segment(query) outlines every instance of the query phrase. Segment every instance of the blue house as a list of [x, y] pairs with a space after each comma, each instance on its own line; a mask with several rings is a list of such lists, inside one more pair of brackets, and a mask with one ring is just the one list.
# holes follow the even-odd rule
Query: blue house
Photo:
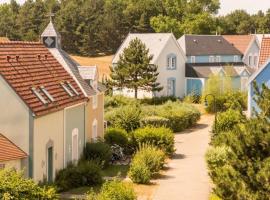
[[196, 94], [201, 95], [203, 89], [209, 77], [212, 75], [230, 76], [232, 78], [233, 84], [234, 89], [239, 90], [246, 90], [246, 86], [249, 78], [254, 71], [254, 69], [246, 66], [242, 61], [244, 55], [241, 51], [228, 41], [222, 36], [218, 35], [183, 35], [178, 41], [180, 45], [184, 51], [187, 58], [185, 75], [186, 77], [186, 95], [192, 94]]

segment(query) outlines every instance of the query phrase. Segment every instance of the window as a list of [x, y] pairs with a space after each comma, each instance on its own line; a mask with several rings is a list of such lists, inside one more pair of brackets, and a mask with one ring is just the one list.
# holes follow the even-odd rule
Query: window
[[258, 60], [258, 56], [256, 55], [255, 54], [254, 58], [253, 62], [254, 60], [254, 65], [256, 68]]
[[55, 100], [45, 88], [46, 87], [42, 86], [40, 87], [42, 91], [47, 97], [51, 102], [54, 102]]
[[220, 56], [216, 56], [216, 62], [219, 63], [221, 62], [221, 57]]
[[249, 55], [248, 60], [248, 65], [251, 66], [252, 64], [252, 57], [253, 56]]
[[93, 105], [92, 103], [93, 109], [96, 109], [98, 105], [97, 106], [98, 102], [97, 95], [95, 95], [92, 97], [93, 103], [92, 101]]
[[97, 130], [97, 121], [96, 118], [93, 122], [92, 127], [92, 138], [95, 142], [96, 141], [98, 137]]
[[195, 56], [191, 56], [191, 63], [196, 63], [196, 57]]
[[67, 84], [74, 93], [78, 96], [79, 96], [79, 94], [77, 90], [72, 86], [70, 82], [67, 82]]
[[215, 61], [215, 57], [213, 56], [209, 56], [209, 62], [212, 63]]
[[44, 97], [39, 93], [35, 87], [33, 87], [32, 90], [33, 92], [39, 99], [43, 104], [47, 104], [49, 102], [47, 101], [46, 101]]
[[176, 82], [174, 78], [169, 78], [167, 82], [167, 95], [170, 96], [175, 96], [175, 82]]
[[69, 94], [69, 96], [73, 97], [74, 95], [67, 86], [67, 85], [64, 84], [66, 83], [61, 83], [61, 85], [65, 91]]
[[239, 57], [235, 55], [234, 58], [234, 62], [239, 62], [238, 58]]
[[79, 157], [79, 153], [78, 136], [79, 131], [76, 127], [74, 130], [73, 128], [72, 135], [72, 162], [77, 162]]
[[167, 69], [176, 69], [176, 61], [177, 63], [176, 56], [174, 54], [170, 54], [172, 55], [167, 56]]

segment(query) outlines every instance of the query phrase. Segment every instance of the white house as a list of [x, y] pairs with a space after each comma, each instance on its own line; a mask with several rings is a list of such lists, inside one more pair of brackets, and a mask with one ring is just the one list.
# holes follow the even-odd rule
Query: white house
[[[138, 93], [138, 98], [148, 98], [164, 96], [170, 96], [183, 97], [185, 94], [185, 64], [186, 60], [185, 55], [183, 51], [172, 33], [145, 33], [141, 34], [129, 34], [124, 41], [118, 50], [114, 57], [112, 61], [113, 66], [117, 65], [120, 56], [123, 52], [123, 50], [129, 46], [130, 41], [136, 38], [140, 39], [146, 46], [149, 50], [149, 54], [154, 56], [150, 64], [158, 65], [158, 71], [159, 73], [157, 81], [163, 88], [160, 92], [156, 92], [139, 90]], [[121, 94], [125, 96], [134, 97], [134, 91], [126, 88], [120, 90], [114, 89], [113, 94]]]

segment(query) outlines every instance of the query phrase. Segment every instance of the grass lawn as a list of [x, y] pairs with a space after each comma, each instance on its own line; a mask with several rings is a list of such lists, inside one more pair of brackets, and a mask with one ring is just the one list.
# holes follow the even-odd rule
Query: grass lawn
[[129, 165], [111, 165], [107, 167], [108, 168], [103, 169], [102, 174], [103, 176], [112, 177], [116, 177], [116, 176], [124, 178], [126, 177], [129, 169]]

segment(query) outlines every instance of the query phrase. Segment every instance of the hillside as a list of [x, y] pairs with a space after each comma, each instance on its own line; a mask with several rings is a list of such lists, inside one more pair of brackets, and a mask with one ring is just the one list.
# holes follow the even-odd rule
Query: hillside
[[113, 60], [113, 55], [109, 55], [111, 56], [92, 57], [73, 56], [71, 56], [73, 59], [77, 61], [80, 65], [85, 66], [95, 66], [95, 64], [98, 68], [99, 74], [99, 78], [101, 81], [103, 76], [108, 77], [110, 75], [110, 71], [109, 67], [111, 64], [112, 58]]

